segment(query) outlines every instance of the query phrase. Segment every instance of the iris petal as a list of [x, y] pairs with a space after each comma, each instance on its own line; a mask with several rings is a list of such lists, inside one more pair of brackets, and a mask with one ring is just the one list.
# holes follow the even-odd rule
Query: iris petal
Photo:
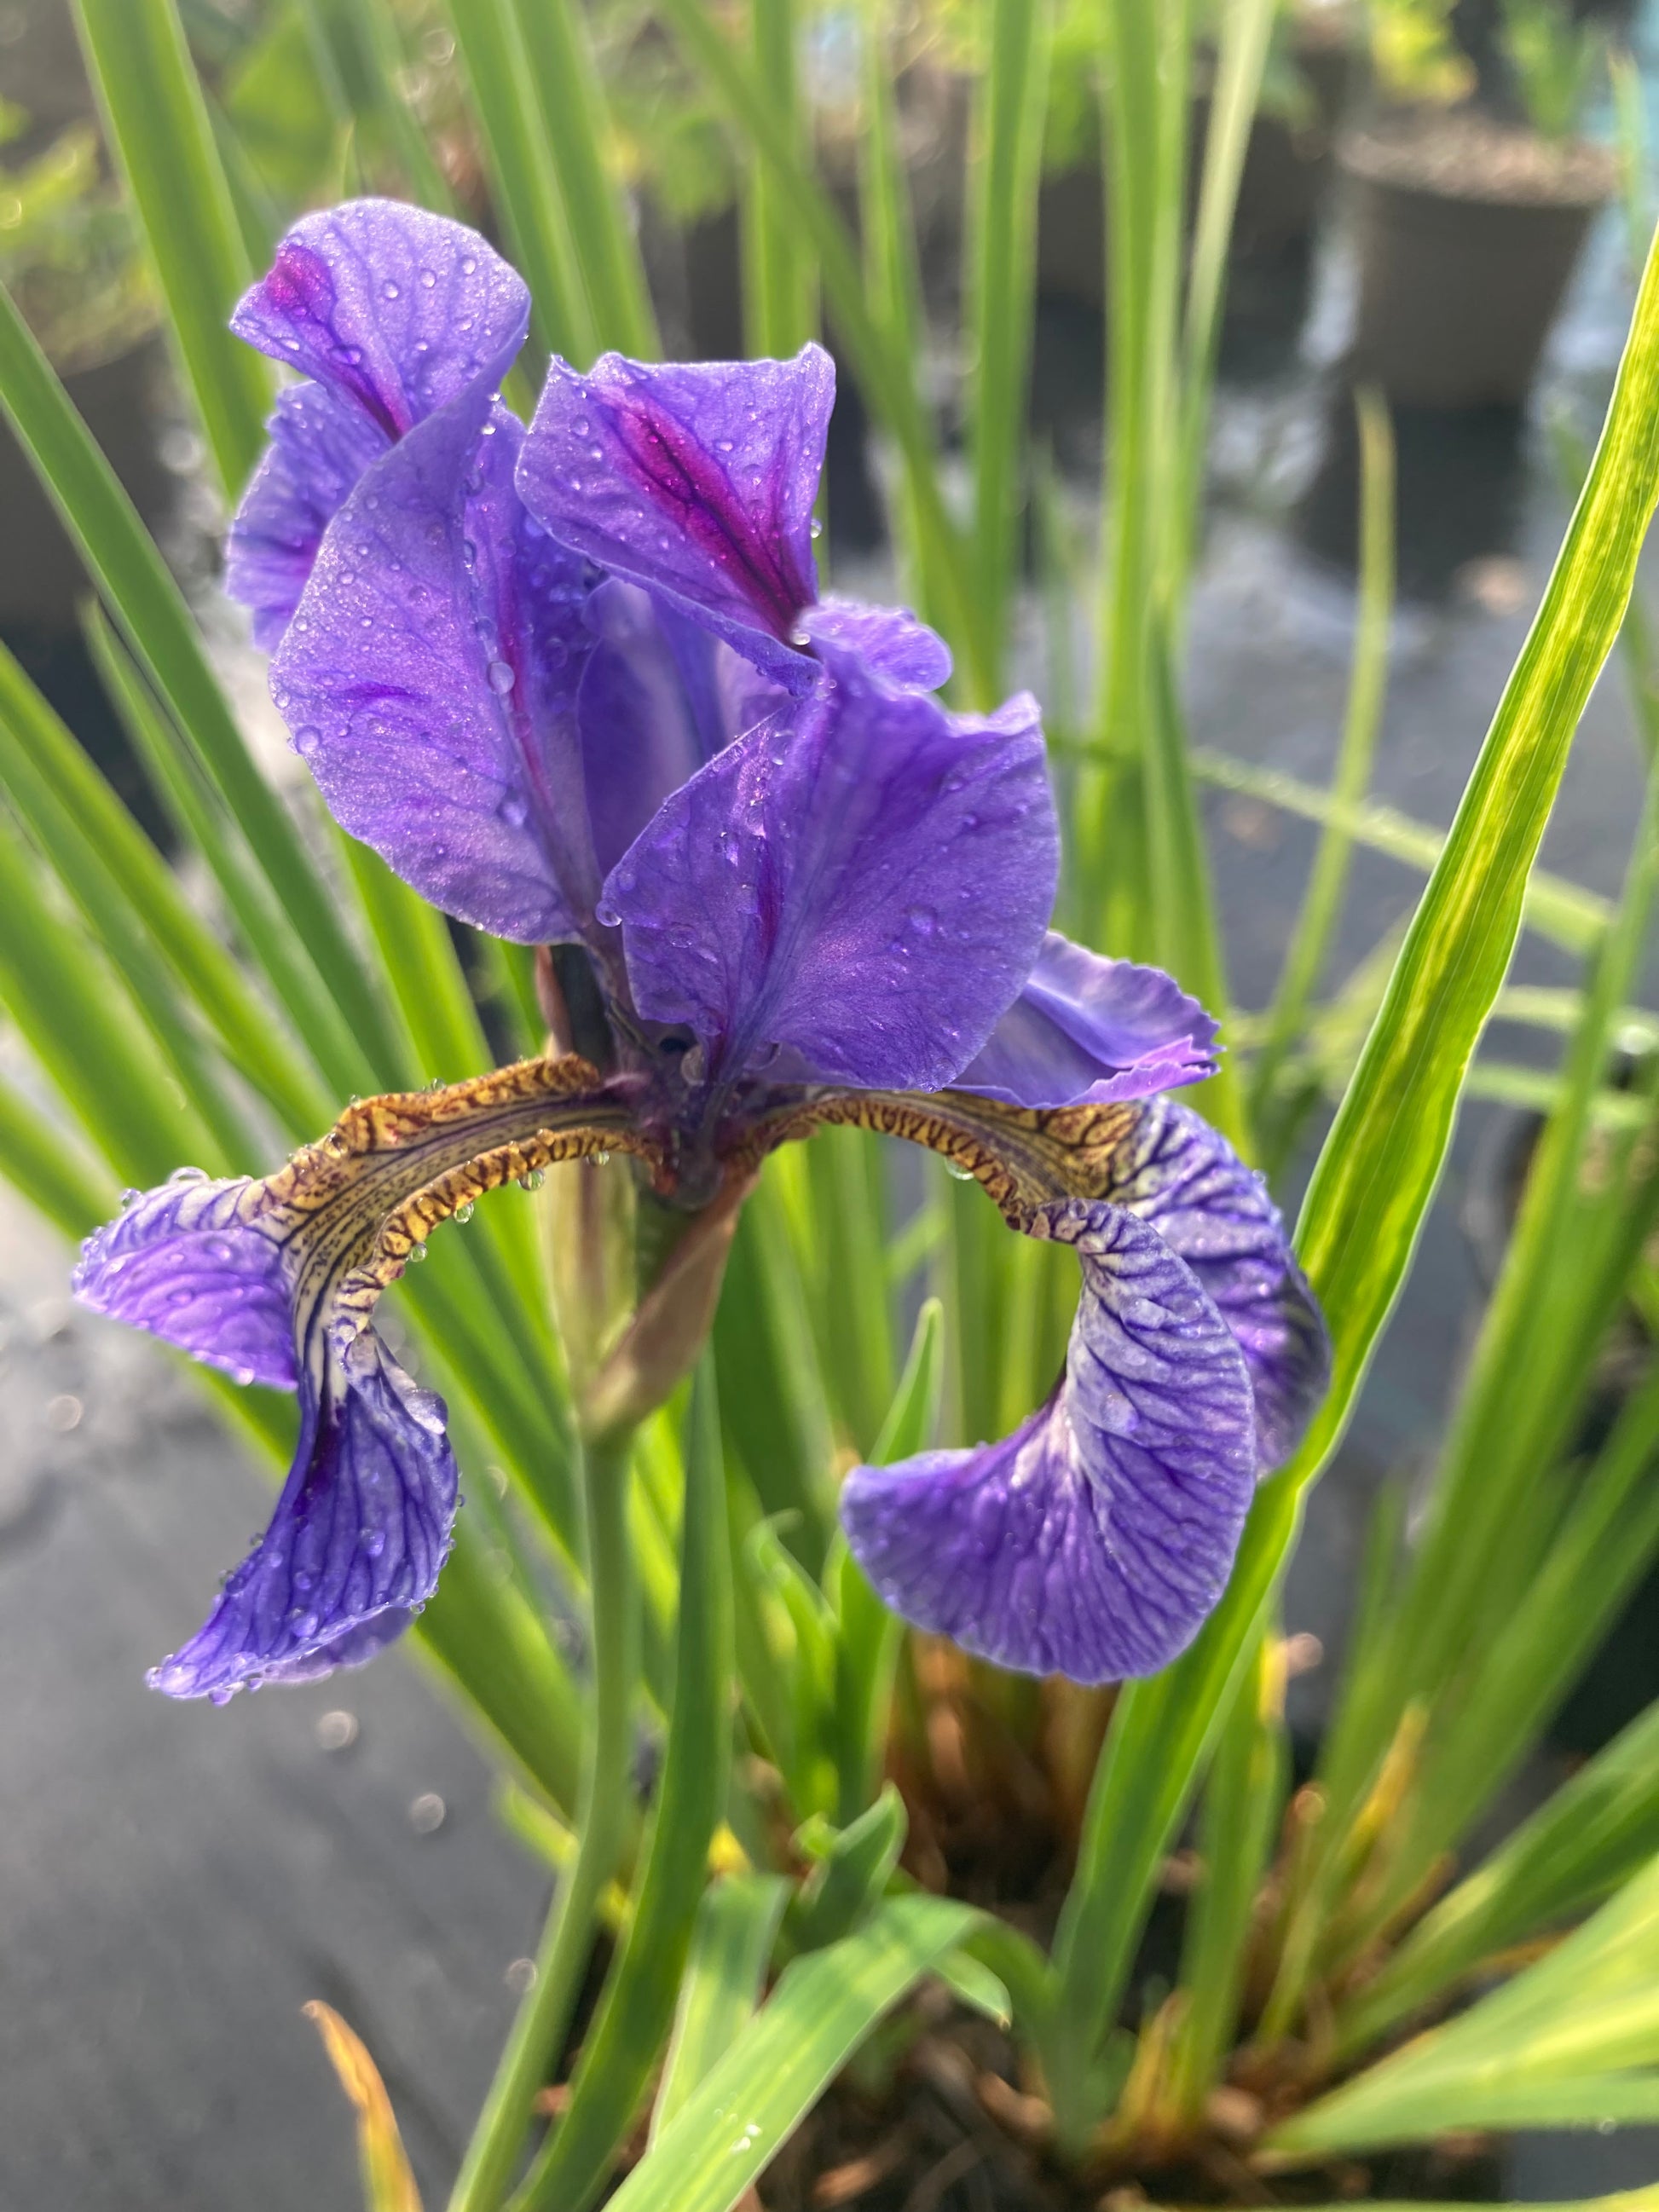
[[320, 1392], [305, 1394], [301, 1447], [265, 1534], [228, 1577], [202, 1630], [149, 1674], [150, 1686], [177, 1697], [220, 1696], [270, 1680], [309, 1679], [338, 1663], [390, 1612], [395, 1633], [432, 1595], [450, 1544], [457, 1495], [457, 1472], [441, 1400], [417, 1389], [372, 1331], [364, 1330], [339, 1360], [328, 1360]]
[[950, 679], [953, 659], [945, 640], [907, 610], [831, 597], [803, 611], [799, 618], [800, 632], [813, 643], [857, 653], [890, 682], [925, 690], [938, 690]]
[[1253, 1490], [1256, 1468], [1250, 1382], [1237, 1342], [1194, 1274], [1152, 1229], [1111, 1205], [1067, 1200], [1039, 1210], [1028, 1232], [1073, 1243], [1083, 1263], [1084, 1286], [1063, 1382], [1053, 1398], [1007, 1440], [968, 1450], [928, 1452], [889, 1468], [856, 1468], [842, 1489], [841, 1517], [854, 1553], [885, 1602], [912, 1621], [1006, 1668], [1095, 1683], [1155, 1672], [1184, 1649], [1224, 1589]]
[[373, 465], [330, 526], [298, 611], [271, 663], [272, 693], [334, 817], [427, 898], [457, 917], [516, 942], [541, 942], [573, 936], [590, 917], [599, 881], [587, 825], [575, 724], [575, 694], [592, 635], [585, 621], [582, 563], [529, 525], [512, 484], [514, 451], [522, 430], [483, 384], [422, 423]]
[[326, 526], [366, 469], [387, 449], [385, 433], [351, 400], [324, 386], [307, 382], [282, 391], [267, 426], [272, 441], [247, 489], [228, 534], [224, 583], [228, 596], [251, 610], [254, 642], [264, 650], [274, 648], [289, 623], [314, 562]]
[[519, 487], [528, 507], [554, 535], [615, 574], [641, 586], [700, 620], [793, 690], [809, 688], [816, 671], [793, 643], [799, 616], [817, 597], [811, 523], [834, 392], [834, 366], [821, 349], [810, 343], [791, 362], [645, 365], [608, 353], [584, 376], [555, 361], [521, 456]]
[[521, 343], [528, 324], [528, 295], [520, 278], [474, 233], [462, 226], [396, 203], [367, 199], [301, 219], [281, 242], [272, 270], [243, 298], [232, 326], [248, 343], [314, 380], [281, 392], [269, 425], [272, 442], [234, 519], [228, 539], [226, 590], [252, 611], [255, 641], [269, 650], [291, 620], [327, 525], [369, 465], [410, 428], [460, 395], [484, 372], [495, 382]]
[[1111, 1198], [1150, 1224], [1201, 1282], [1244, 1352], [1255, 1389], [1260, 1462], [1264, 1473], [1283, 1463], [1296, 1449], [1328, 1386], [1332, 1352], [1323, 1317], [1292, 1252], [1282, 1218], [1264, 1182], [1199, 1115], [1177, 1101], [1158, 1098], [1136, 1115], [1115, 1155]]
[[296, 1382], [291, 1311], [281, 1244], [247, 1216], [255, 1187], [247, 1178], [210, 1181], [186, 1170], [166, 1185], [136, 1197], [120, 1216], [87, 1241], [71, 1280], [76, 1297], [91, 1310], [149, 1333], [245, 1381], [290, 1390]]
[[328, 1134], [264, 1181], [179, 1179], [142, 1197], [85, 1247], [75, 1285], [82, 1301], [249, 1378], [300, 1389], [301, 1443], [269, 1529], [227, 1582], [203, 1630], [150, 1677], [170, 1695], [223, 1697], [260, 1680], [306, 1680], [370, 1656], [429, 1597], [448, 1546], [457, 1480], [441, 1401], [417, 1388], [368, 1325], [380, 1296], [433, 1227], [488, 1190], [552, 1162], [613, 1147], [649, 1152], [586, 1061], [532, 1060], [439, 1091], [393, 1095], [355, 1104]]
[[1162, 969], [1099, 956], [1050, 930], [1020, 995], [1000, 1019], [983, 1049], [961, 1075], [956, 1086], [1023, 1107], [1044, 1108], [1133, 1099], [1199, 1080], [1213, 1073], [1216, 1022]]
[[300, 218], [282, 239], [270, 271], [246, 294], [231, 317], [232, 329], [251, 345], [353, 402], [392, 441], [469, 388], [487, 364], [518, 350], [528, 325], [529, 295], [522, 279], [472, 229], [405, 204], [364, 198]]
[[854, 655], [836, 656], [832, 681], [799, 708], [792, 728], [774, 720], [726, 749], [667, 801], [608, 878], [604, 896], [621, 923], [635, 1006], [649, 1019], [690, 1025], [706, 1047], [711, 1076], [728, 1080], [763, 1066], [771, 1080], [933, 1088], [948, 1082], [978, 1049], [1031, 969], [1052, 902], [1057, 867], [1057, 834], [1034, 702], [1023, 696], [984, 720], [956, 720], [924, 693], [886, 685]]
[[612, 867], [665, 800], [730, 742], [791, 700], [788, 694], [761, 675], [710, 632], [634, 586], [612, 578], [598, 586], [587, 600], [587, 620], [598, 640], [586, 664], [577, 702], [584, 783], [595, 852], [601, 870]]

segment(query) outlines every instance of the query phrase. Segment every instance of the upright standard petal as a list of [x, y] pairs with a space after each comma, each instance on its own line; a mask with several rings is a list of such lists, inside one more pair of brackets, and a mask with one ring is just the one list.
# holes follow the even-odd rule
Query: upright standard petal
[[269, 425], [272, 441], [230, 526], [225, 586], [231, 597], [252, 609], [256, 642], [271, 648], [291, 619], [327, 525], [368, 465], [408, 430], [484, 379], [496, 383], [522, 343], [528, 324], [528, 292], [516, 275], [472, 230], [410, 206], [368, 199], [302, 218], [282, 240], [272, 270], [243, 298], [232, 325], [247, 342], [314, 380], [281, 392]]
[[271, 662], [272, 693], [336, 820], [380, 853], [397, 873], [443, 910], [501, 937], [530, 944], [572, 937], [589, 921], [600, 881], [589, 832], [575, 717], [575, 696], [592, 636], [585, 619], [582, 562], [543, 534], [521, 509], [512, 480], [520, 426], [481, 384], [418, 426], [371, 467], [331, 525], [297, 611]]
[[613, 867], [667, 798], [738, 737], [790, 702], [790, 697], [707, 629], [635, 586], [609, 578], [587, 598], [586, 616], [596, 641], [583, 672], [577, 703], [583, 778], [594, 848], [602, 872]]
[[668, 801], [607, 879], [603, 913], [620, 922], [635, 1006], [646, 1018], [691, 1027], [704, 1048], [709, 1080], [727, 1085], [763, 1068], [769, 1079], [933, 1089], [947, 1083], [979, 1049], [1031, 969], [1053, 899], [1058, 836], [1034, 702], [1023, 696], [985, 720], [956, 720], [926, 695], [887, 685], [850, 654], [832, 662], [834, 680], [799, 708], [793, 729], [774, 721], [729, 747]]
[[329, 388], [307, 382], [283, 390], [267, 425], [271, 442], [247, 488], [228, 534], [224, 586], [229, 598], [250, 610], [254, 642], [267, 652], [276, 647], [293, 617], [328, 524], [368, 467], [386, 450], [387, 440], [380, 427], [352, 400]]
[[1264, 1474], [1290, 1458], [1329, 1385], [1332, 1349], [1323, 1317], [1294, 1255], [1282, 1217], [1259, 1176], [1196, 1112], [1172, 1099], [1156, 1099], [1136, 1114], [1113, 1153], [1111, 1198], [1149, 1224], [1191, 1269], [1217, 1306], [1244, 1353], [1254, 1385], [1261, 1468]]
[[1156, 1672], [1184, 1649], [1224, 1589], [1253, 1490], [1256, 1468], [1250, 1382], [1236, 1340], [1194, 1275], [1152, 1229], [1111, 1205], [1066, 1200], [1030, 1216], [1027, 1233], [1073, 1243], [1083, 1261], [1083, 1292], [1062, 1383], [1052, 1399], [1007, 1440], [968, 1450], [932, 1451], [889, 1468], [856, 1468], [842, 1489], [841, 1517], [854, 1553], [885, 1602], [908, 1620], [1006, 1668], [1095, 1683]]
[[404, 203], [365, 198], [301, 217], [280, 241], [272, 270], [246, 293], [230, 319], [233, 331], [255, 348], [355, 402], [391, 442], [467, 389], [488, 364], [516, 353], [527, 329], [529, 298], [523, 279], [472, 229]]
[[138, 1199], [85, 1246], [75, 1287], [88, 1305], [148, 1330], [241, 1377], [300, 1390], [300, 1446], [268, 1530], [227, 1581], [202, 1631], [152, 1674], [152, 1684], [173, 1695], [222, 1698], [264, 1680], [304, 1680], [367, 1657], [401, 1630], [431, 1594], [449, 1543], [457, 1476], [440, 1402], [398, 1367], [368, 1324], [378, 1297], [434, 1227], [488, 1190], [552, 1162], [612, 1147], [645, 1150], [591, 1066], [574, 1059], [526, 1062], [441, 1091], [390, 1096], [355, 1104], [328, 1134], [264, 1182], [181, 1177]]
[[1163, 970], [1097, 955], [1050, 930], [1018, 998], [1000, 1019], [983, 1049], [957, 1079], [957, 1087], [1030, 1109], [1135, 1099], [1202, 1079], [1214, 1073], [1216, 1022]]
[[793, 690], [809, 688], [816, 671], [793, 644], [799, 615], [817, 596], [811, 522], [834, 394], [834, 366], [820, 348], [810, 343], [793, 361], [647, 366], [608, 353], [585, 376], [555, 361], [520, 461], [520, 489], [528, 507], [553, 534], [609, 570], [691, 613]]

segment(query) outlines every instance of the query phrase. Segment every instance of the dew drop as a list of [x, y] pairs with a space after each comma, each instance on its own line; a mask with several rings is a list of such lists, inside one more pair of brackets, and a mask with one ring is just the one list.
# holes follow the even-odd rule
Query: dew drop
[[952, 1160], [946, 1160], [947, 1172], [951, 1178], [959, 1182], [967, 1182], [975, 1180], [973, 1171]]
[[509, 663], [503, 659], [495, 659], [488, 662], [487, 677], [490, 687], [498, 696], [504, 696], [512, 691], [516, 682], [515, 673]]
[[601, 900], [594, 908], [595, 918], [600, 926], [606, 928], [613, 928], [620, 926], [621, 915], [615, 907], [608, 902]]
[[407, 1257], [410, 1264], [423, 1261], [428, 1255], [428, 1249], [425, 1242], [417, 1240], [412, 1243]]
[[437, 282], [435, 271], [429, 268], [422, 268], [420, 272], [419, 278], [420, 283], [424, 289], [434, 289]]
[[382, 296], [388, 301], [396, 301], [400, 295], [400, 288], [393, 279], [386, 278], [382, 286]]
[[320, 731], [312, 725], [302, 728], [295, 733], [293, 740], [295, 750], [303, 758], [313, 758], [320, 748], [322, 738]]
[[925, 939], [933, 936], [938, 926], [938, 917], [934, 909], [924, 904], [915, 904], [907, 908], [906, 915], [907, 924], [916, 935]]
[[528, 805], [523, 797], [516, 793], [509, 793], [501, 801], [498, 811], [501, 819], [512, 828], [523, 827], [528, 817]]
[[533, 1192], [540, 1188], [545, 1181], [544, 1170], [539, 1168], [534, 1168], [519, 1179], [519, 1188], [527, 1192]]
[[822, 537], [823, 527], [822, 520], [815, 516], [811, 522], [810, 533], [812, 539], [817, 540]]
[[472, 1219], [475, 1210], [475, 1202], [469, 1200], [461, 1202], [454, 1210], [453, 1218], [459, 1224], [465, 1225]]

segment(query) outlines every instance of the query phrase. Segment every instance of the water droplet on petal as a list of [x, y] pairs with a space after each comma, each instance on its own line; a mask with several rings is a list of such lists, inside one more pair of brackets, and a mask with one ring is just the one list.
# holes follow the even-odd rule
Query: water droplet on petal
[[504, 696], [512, 691], [516, 682], [515, 673], [510, 664], [503, 659], [495, 659], [488, 663], [487, 678], [491, 689], [499, 696]]
[[594, 911], [596, 921], [603, 927], [612, 928], [619, 927], [622, 918], [616, 908], [609, 902], [602, 900], [596, 906]]
[[458, 1224], [465, 1225], [472, 1219], [475, 1210], [475, 1202], [469, 1200], [461, 1202], [454, 1210], [453, 1218]]

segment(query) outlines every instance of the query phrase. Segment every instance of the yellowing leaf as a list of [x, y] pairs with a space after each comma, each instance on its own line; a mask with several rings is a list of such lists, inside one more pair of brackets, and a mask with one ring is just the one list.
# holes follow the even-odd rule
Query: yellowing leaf
[[377, 2068], [362, 2040], [333, 2008], [318, 2000], [304, 2006], [305, 2014], [316, 2024], [337, 2076], [357, 2115], [359, 2153], [366, 2212], [422, 2212], [421, 2198], [402, 2142], [391, 2102]]

